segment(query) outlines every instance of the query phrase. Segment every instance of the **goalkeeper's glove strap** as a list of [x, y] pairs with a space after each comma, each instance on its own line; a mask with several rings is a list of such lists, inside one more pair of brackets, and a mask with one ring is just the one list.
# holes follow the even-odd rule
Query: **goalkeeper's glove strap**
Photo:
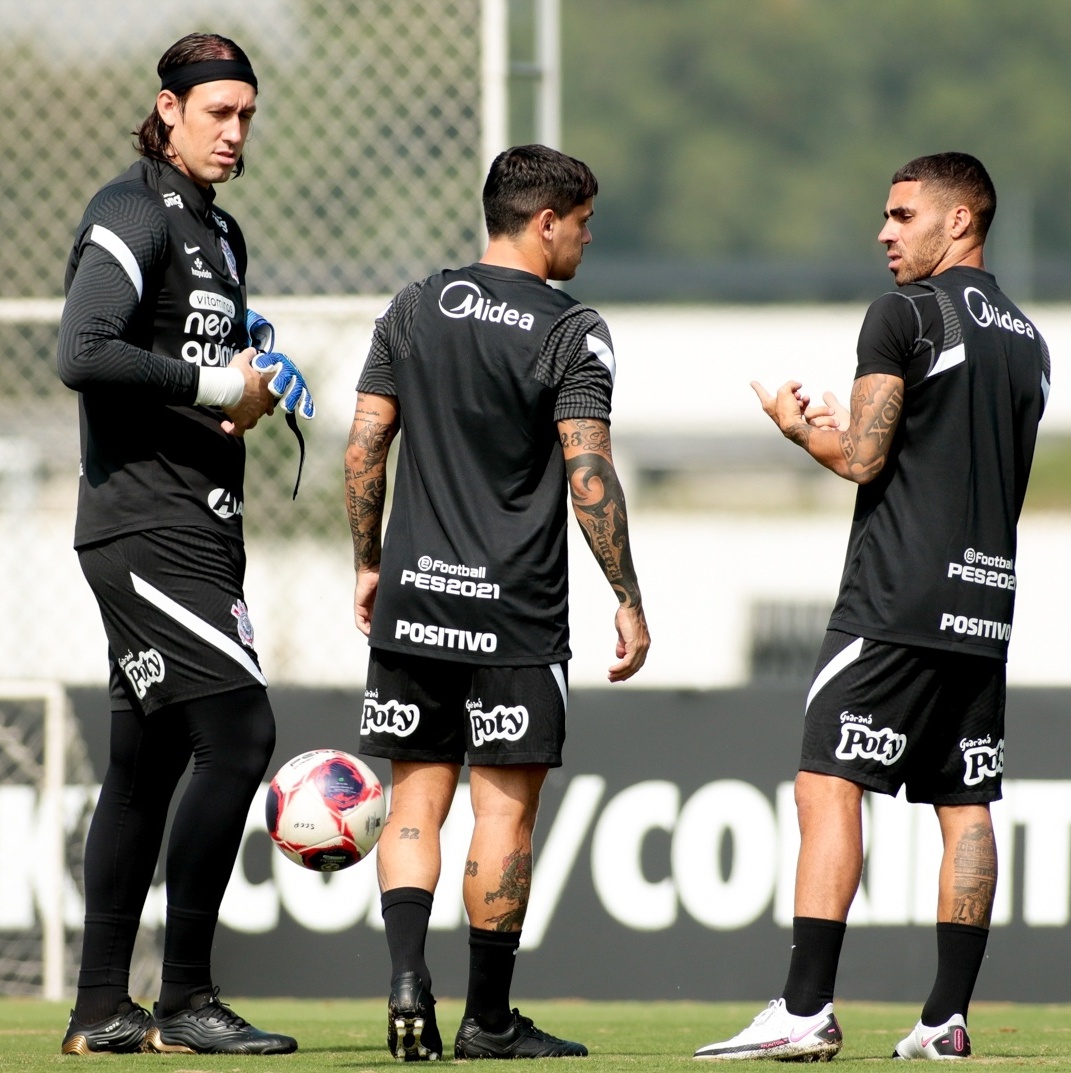
[[291, 411], [286, 413], [285, 418], [287, 425], [293, 432], [297, 439], [299, 447], [299, 456], [298, 469], [292, 496], [292, 500], [296, 500], [300, 483], [303, 465], [305, 458], [305, 441], [298, 425], [296, 412]]

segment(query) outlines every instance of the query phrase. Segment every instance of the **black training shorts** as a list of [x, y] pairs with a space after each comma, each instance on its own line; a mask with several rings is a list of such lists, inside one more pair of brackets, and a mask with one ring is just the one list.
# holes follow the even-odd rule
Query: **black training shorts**
[[1005, 692], [1005, 665], [1003, 660], [918, 647], [888, 644], [831, 630], [826, 633], [807, 703], [800, 770], [842, 777], [874, 791], [895, 795], [903, 784], [908, 801], [938, 804], [976, 804], [1000, 799], [1003, 764]]
[[163, 706], [222, 693], [255, 684], [266, 685], [253, 645], [254, 635], [242, 592], [246, 557], [242, 544], [197, 527], [177, 527], [137, 532], [79, 549], [80, 566], [97, 600], [109, 645], [111, 703], [113, 710], [141, 709], [147, 714]]
[[427, 658], [372, 648], [370, 654], [360, 732], [360, 753], [403, 761], [461, 763], [467, 758], [470, 765], [533, 765], [560, 766], [565, 734], [567, 685], [566, 664], [513, 667], [485, 666]]

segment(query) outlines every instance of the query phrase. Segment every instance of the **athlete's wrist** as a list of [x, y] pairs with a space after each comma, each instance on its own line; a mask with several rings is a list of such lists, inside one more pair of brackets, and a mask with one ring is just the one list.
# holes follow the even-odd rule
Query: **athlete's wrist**
[[241, 399], [245, 389], [245, 379], [240, 369], [229, 367], [200, 367], [197, 394], [195, 400], [197, 405], [225, 408], [235, 406]]
[[805, 420], [797, 420], [781, 426], [781, 431], [784, 437], [802, 447], [806, 447], [810, 439], [812, 428]]

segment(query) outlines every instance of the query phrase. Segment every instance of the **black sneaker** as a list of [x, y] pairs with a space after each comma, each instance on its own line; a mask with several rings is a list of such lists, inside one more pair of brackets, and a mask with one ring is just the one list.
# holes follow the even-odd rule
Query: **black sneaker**
[[462, 1021], [456, 1037], [454, 1055], [456, 1059], [473, 1059], [490, 1058], [501, 1059], [587, 1056], [588, 1052], [584, 1045], [555, 1037], [537, 1028], [531, 1019], [520, 1015], [519, 1010], [514, 1008], [512, 1023], [501, 1032], [492, 1032], [482, 1028], [474, 1018], [465, 1017]]
[[151, 1024], [146, 1035], [147, 1050], [163, 1053], [222, 1054], [287, 1054], [297, 1050], [297, 1041], [290, 1036], [262, 1031], [251, 1025], [219, 1000], [217, 987], [212, 993], [201, 997], [196, 1008], [186, 1009], [167, 1017], [158, 1017], [155, 1006]]
[[137, 1053], [143, 1051], [151, 1018], [148, 1010], [133, 1002], [123, 1002], [117, 1013], [92, 1025], [83, 1025], [75, 1019], [74, 1011], [71, 1011], [68, 1027], [60, 1049], [63, 1054], [85, 1055], [95, 1053]]
[[405, 972], [393, 980], [388, 1005], [387, 1048], [398, 1061], [438, 1061], [442, 1054], [442, 1043], [436, 1020], [434, 998], [416, 972]]

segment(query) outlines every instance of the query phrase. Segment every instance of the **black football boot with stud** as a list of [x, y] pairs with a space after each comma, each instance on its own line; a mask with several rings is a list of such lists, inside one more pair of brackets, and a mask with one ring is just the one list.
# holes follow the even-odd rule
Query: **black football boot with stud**
[[219, 1000], [216, 987], [212, 992], [195, 997], [193, 1006], [169, 1016], [160, 1018], [155, 1007], [146, 1037], [147, 1049], [158, 1053], [275, 1055], [292, 1053], [297, 1050], [297, 1041], [292, 1037], [257, 1029]]
[[388, 1005], [387, 1048], [398, 1061], [438, 1061], [442, 1055], [442, 1043], [436, 1020], [434, 998], [416, 972], [404, 972], [393, 980]]
[[498, 1059], [576, 1057], [588, 1056], [587, 1048], [582, 1044], [557, 1038], [536, 1027], [531, 1019], [523, 1016], [514, 1008], [510, 1025], [497, 1033], [482, 1028], [476, 1019], [469, 1017], [463, 1019], [456, 1037], [454, 1055], [456, 1059]]
[[83, 1025], [76, 1020], [74, 1011], [71, 1011], [68, 1027], [62, 1042], [61, 1050], [63, 1054], [85, 1055], [100, 1053], [137, 1053], [145, 1050], [145, 1042], [151, 1019], [150, 1012], [134, 1002], [122, 1002], [117, 1013], [91, 1025]]

